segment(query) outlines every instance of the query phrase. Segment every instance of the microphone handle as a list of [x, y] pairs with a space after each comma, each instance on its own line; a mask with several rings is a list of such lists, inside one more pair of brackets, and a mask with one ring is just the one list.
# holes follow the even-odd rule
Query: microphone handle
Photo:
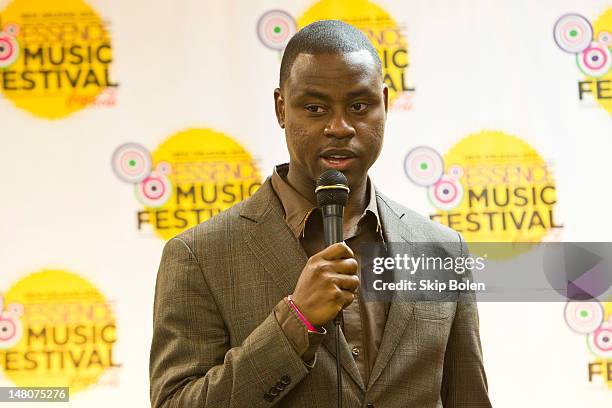
[[[339, 242], [343, 241], [343, 214], [344, 206], [337, 204], [328, 204], [321, 207], [323, 217], [324, 237], [326, 247]], [[340, 355], [340, 327], [343, 313], [341, 309], [334, 319], [335, 332], [336, 336], [336, 360], [337, 382], [337, 407], [342, 408], [342, 381]]]
[[[330, 204], [322, 206], [322, 211], [324, 231], [324, 238], [326, 247], [339, 242], [343, 242], [343, 214], [344, 206], [339, 204]], [[333, 319], [336, 326], [340, 325], [342, 316], [342, 311]]]
[[330, 204], [322, 206], [322, 212], [324, 228], [324, 238], [326, 247], [339, 242], [343, 242], [343, 214], [344, 206], [337, 204]]

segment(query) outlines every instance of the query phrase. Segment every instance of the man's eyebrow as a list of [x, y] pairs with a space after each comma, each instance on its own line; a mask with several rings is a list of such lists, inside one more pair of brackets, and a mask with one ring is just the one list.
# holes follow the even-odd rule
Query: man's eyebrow
[[330, 96], [324, 93], [314, 90], [310, 89], [306, 89], [306, 90], [298, 92], [298, 97], [303, 98], [313, 98], [325, 100], [331, 100]]
[[[349, 100], [361, 96], [372, 97], [376, 97], [380, 95], [378, 93], [369, 88], [361, 88], [348, 92], [345, 98]], [[328, 101], [332, 98], [325, 93], [310, 89], [298, 92], [298, 97], [303, 98], [315, 98]]]
[[370, 88], [360, 88], [358, 89], [347, 93], [347, 99], [352, 99], [356, 97], [362, 96], [371, 97], [375, 97], [379, 96], [379, 93], [374, 91]]

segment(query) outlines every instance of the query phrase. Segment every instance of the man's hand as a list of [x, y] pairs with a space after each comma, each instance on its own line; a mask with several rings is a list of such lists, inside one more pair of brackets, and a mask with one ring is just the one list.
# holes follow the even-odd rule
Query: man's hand
[[343, 241], [332, 245], [310, 257], [302, 271], [292, 296], [295, 305], [311, 324], [315, 326], [321, 326], [332, 320], [341, 310], [351, 304], [355, 296], [355, 292], [359, 286], [358, 265], [353, 252]]

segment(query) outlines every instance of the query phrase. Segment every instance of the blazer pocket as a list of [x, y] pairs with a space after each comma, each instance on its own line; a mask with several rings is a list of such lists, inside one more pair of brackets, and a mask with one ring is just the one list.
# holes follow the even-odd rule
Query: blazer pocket
[[419, 319], [432, 320], [444, 320], [449, 318], [453, 313], [457, 303], [451, 302], [429, 301], [420, 301], [415, 303], [414, 312], [415, 318]]

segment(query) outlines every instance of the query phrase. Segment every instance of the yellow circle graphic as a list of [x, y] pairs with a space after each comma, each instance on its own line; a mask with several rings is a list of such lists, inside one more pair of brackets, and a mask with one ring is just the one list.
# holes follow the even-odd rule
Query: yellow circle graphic
[[[603, 86], [606, 90], [602, 92], [602, 97], [595, 98], [598, 103], [610, 114], [612, 115], [612, 98], [609, 96], [612, 95], [612, 89], [609, 85], [612, 81], [612, 68], [606, 74], [598, 78], [587, 77], [586, 79], [593, 81], [591, 87], [593, 89], [598, 87], [594, 84], [596, 80], [600, 81], [607, 81], [608, 86]], [[612, 7], [605, 12], [593, 23], [594, 39], [601, 38], [602, 33], [608, 33], [609, 36], [612, 35]], [[608, 47], [612, 53], [612, 48], [609, 44]]]
[[377, 5], [367, 0], [322, 0], [310, 7], [302, 16], [297, 19], [298, 29], [318, 20], [332, 19], [341, 20], [358, 28], [368, 37], [382, 60], [384, 80], [389, 88], [389, 103], [393, 102], [402, 92], [415, 91], [408, 84], [405, 71], [409, 64], [408, 47], [400, 26], [387, 12]]
[[468, 242], [540, 242], [551, 228], [561, 227], [554, 218], [554, 208], [557, 201], [555, 182], [550, 168], [536, 150], [523, 140], [499, 131], [483, 131], [468, 136], [451, 148], [444, 158], [445, 175], [435, 184], [429, 187], [429, 195], [434, 205], [440, 209], [432, 218], [462, 233]]
[[136, 185], [136, 196], [146, 208], [138, 213], [138, 226], [150, 225], [158, 236], [167, 240], [184, 230], [208, 219], [222, 211], [251, 196], [261, 184], [261, 175], [253, 157], [237, 142], [225, 134], [209, 129], [189, 129], [175, 134], [164, 142], [152, 153], [153, 169], [151, 176]]
[[110, 368], [120, 366], [113, 360], [113, 347], [116, 341], [116, 323], [114, 314], [109, 303], [96, 287], [82, 277], [68, 271], [45, 269], [27, 276], [16, 283], [5, 294], [5, 304], [15, 305], [22, 309], [21, 322], [14, 321], [21, 329], [20, 339], [11, 347], [4, 349], [0, 347], [0, 366], [5, 376], [20, 387], [70, 387], [71, 394], [82, 390], [96, 383], [104, 372]]
[[13, 102], [16, 106], [42, 118], [53, 119], [63, 118], [88, 106], [105, 103], [98, 98], [103, 90], [118, 86], [112, 79], [109, 71], [113, 58], [107, 23], [101, 19], [91, 7], [81, 0], [50, 1], [46, 0], [14, 0], [0, 13], [0, 26], [7, 38], [5, 44], [12, 45], [7, 52], [12, 52], [15, 58], [7, 59], [0, 67], [0, 90], [7, 99]]

